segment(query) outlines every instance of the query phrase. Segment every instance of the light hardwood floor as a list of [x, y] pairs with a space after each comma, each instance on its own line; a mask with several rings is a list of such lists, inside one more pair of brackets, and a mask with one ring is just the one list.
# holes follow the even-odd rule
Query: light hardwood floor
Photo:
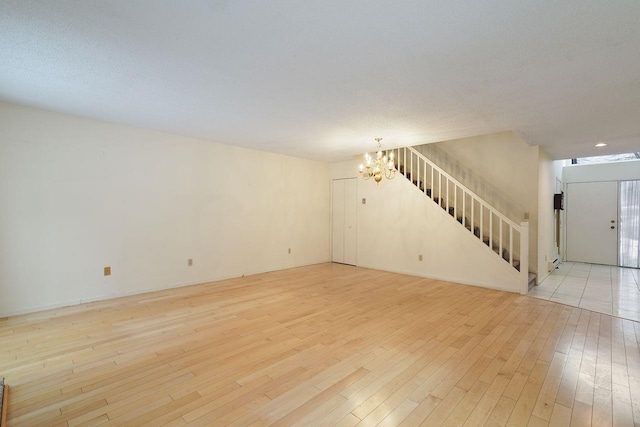
[[560, 425], [629, 426], [640, 423], [640, 323], [532, 297], [335, 264], [324, 264], [76, 306], [0, 320], [0, 372], [10, 385], [8, 425], [95, 425], [99, 424], [236, 426], [261, 425], [477, 426], [486, 425]]

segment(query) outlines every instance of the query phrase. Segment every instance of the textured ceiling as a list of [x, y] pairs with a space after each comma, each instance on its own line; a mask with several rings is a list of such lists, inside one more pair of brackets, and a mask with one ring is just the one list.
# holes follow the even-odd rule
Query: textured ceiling
[[[341, 160], [374, 148], [373, 137], [383, 137], [385, 147], [417, 144], [512, 130], [531, 145], [542, 145], [555, 159], [640, 150], [640, 0], [436, 1], [248, 1], [148, 0], [56, 1], [2, 0], [0, 4], [0, 99], [71, 114], [263, 150], [326, 161]], [[595, 142], [608, 142], [606, 149], [594, 149]]]

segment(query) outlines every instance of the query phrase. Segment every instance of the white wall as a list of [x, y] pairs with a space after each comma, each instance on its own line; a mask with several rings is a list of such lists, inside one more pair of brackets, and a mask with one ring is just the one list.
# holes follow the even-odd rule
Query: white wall
[[555, 161], [542, 149], [540, 149], [539, 156], [539, 160], [538, 211], [538, 265], [537, 270], [538, 274], [537, 281], [539, 283], [549, 274], [548, 263], [556, 259], [558, 252], [555, 229], [556, 223], [556, 214], [553, 201], [556, 190], [556, 179], [561, 179], [561, 169], [557, 165], [562, 163]]
[[537, 272], [538, 266], [538, 175], [539, 171], [538, 156], [539, 147], [530, 146], [513, 133], [509, 131], [423, 145], [416, 148], [435, 163], [513, 221], [519, 223], [524, 220], [525, 212], [529, 213], [530, 236], [529, 241], [529, 271]]
[[621, 180], [635, 180], [640, 179], [640, 161], [636, 160], [626, 161], [607, 163], [577, 165], [568, 165], [563, 168], [563, 183], [586, 182], [608, 181]]
[[[409, 274], [466, 284], [470, 284], [515, 292], [520, 292], [518, 272], [496, 256], [482, 243], [401, 175], [397, 175], [392, 181], [384, 180], [378, 185], [371, 180], [358, 179], [358, 237], [357, 262], [359, 266]], [[331, 178], [356, 177], [359, 160], [331, 164]], [[418, 254], [423, 254], [423, 262], [418, 261]], [[366, 205], [361, 203], [362, 198], [366, 198]]]
[[[330, 183], [328, 165], [321, 163], [91, 120], [8, 104], [0, 104], [0, 317], [8, 315], [104, 298], [329, 261], [329, 229]], [[103, 267], [112, 267], [111, 277], [103, 277]], [[194, 267], [187, 267], [187, 258], [193, 258]]]

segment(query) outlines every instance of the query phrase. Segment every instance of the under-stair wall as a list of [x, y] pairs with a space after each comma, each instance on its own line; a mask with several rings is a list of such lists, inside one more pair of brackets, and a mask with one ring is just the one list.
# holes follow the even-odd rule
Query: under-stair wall
[[413, 147], [431, 160], [510, 219], [517, 223], [524, 220], [528, 221], [530, 229], [529, 252], [529, 267], [531, 272], [537, 272], [538, 266], [539, 163], [539, 147], [531, 147], [511, 131], [491, 134], [440, 142]]
[[435, 203], [427, 198], [414, 186], [400, 175], [390, 181], [384, 181], [377, 185], [371, 181], [358, 181], [359, 197], [367, 199], [365, 204], [360, 203], [358, 215], [358, 265], [423, 276], [449, 281], [475, 285], [515, 292], [522, 292], [519, 272], [493, 253], [478, 239], [454, 220]]

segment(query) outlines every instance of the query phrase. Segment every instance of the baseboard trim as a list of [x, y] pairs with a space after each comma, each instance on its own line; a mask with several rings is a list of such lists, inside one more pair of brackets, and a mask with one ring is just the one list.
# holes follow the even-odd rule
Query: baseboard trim
[[461, 285], [479, 287], [488, 289], [508, 292], [515, 293], [519, 293], [519, 291], [505, 288], [497, 286], [493, 286], [488, 284], [483, 284], [475, 282], [468, 282], [454, 278], [442, 276], [424, 274], [411, 271], [406, 271], [394, 269], [382, 268], [378, 266], [372, 266], [361, 264], [357, 265], [360, 267], [372, 269], [413, 276], [425, 278], [435, 280], [448, 282]]
[[246, 276], [290, 269], [325, 263], [331, 261], [321, 261], [319, 262], [313, 262], [310, 264], [298, 265], [282, 268], [274, 268], [257, 271], [250, 270], [242, 273], [237, 272], [229, 275], [219, 276], [202, 280], [187, 282], [161, 287], [145, 289], [141, 289], [129, 292], [122, 292], [92, 297], [67, 301], [60, 303], [40, 306], [6, 312], [0, 312], [0, 321], [15, 316], [79, 305], [89, 303], [142, 294], [202, 284], [207, 283], [233, 279]]

